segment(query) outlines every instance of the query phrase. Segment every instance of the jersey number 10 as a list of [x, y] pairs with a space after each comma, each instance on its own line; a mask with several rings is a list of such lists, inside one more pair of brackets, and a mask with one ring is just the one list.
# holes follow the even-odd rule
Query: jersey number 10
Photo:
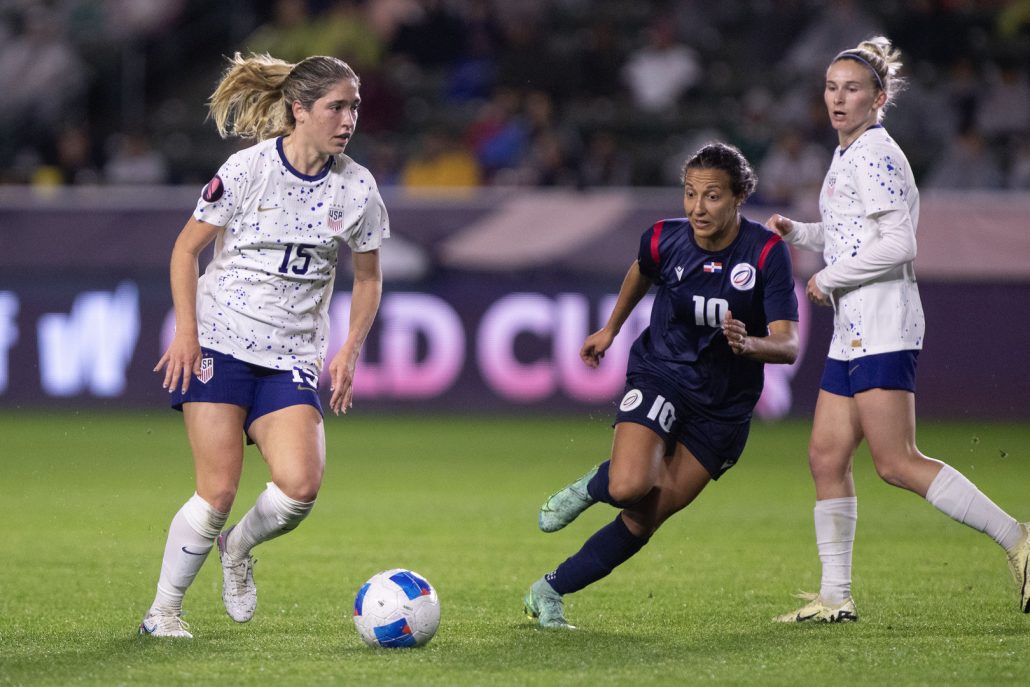
[[708, 298], [698, 295], [693, 296], [695, 317], [695, 321], [698, 326], [707, 326], [715, 328], [720, 327], [726, 313], [729, 309], [729, 304], [727, 300], [719, 298]]

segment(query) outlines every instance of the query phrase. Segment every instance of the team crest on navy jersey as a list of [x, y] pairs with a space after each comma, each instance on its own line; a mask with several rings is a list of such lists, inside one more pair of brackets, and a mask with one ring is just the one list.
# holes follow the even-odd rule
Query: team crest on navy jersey
[[329, 207], [327, 218], [327, 225], [330, 230], [335, 231], [340, 231], [343, 229], [344, 215], [344, 209], [337, 207]]
[[221, 198], [224, 192], [224, 186], [220, 177], [221, 176], [215, 175], [204, 188], [202, 194], [202, 198], [208, 202], [215, 202]]
[[637, 389], [630, 389], [624, 396], [620, 404], [620, 410], [626, 412], [634, 409], [641, 405], [643, 399], [643, 395], [641, 391]]
[[198, 381], [206, 385], [213, 377], [214, 373], [214, 358], [210, 357], [206, 357], [201, 359], [201, 367], [200, 372], [197, 376]]
[[747, 291], [753, 289], [756, 283], [757, 273], [756, 269], [751, 265], [747, 263], [741, 263], [734, 266], [731, 272], [731, 284], [733, 288], [739, 291]]

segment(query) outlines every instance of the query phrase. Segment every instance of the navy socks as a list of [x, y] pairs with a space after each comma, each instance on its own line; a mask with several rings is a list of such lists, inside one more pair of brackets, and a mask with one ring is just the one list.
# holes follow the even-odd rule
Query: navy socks
[[[620, 513], [613, 522], [600, 529], [586, 541], [580, 550], [561, 564], [552, 572], [544, 576], [556, 592], [562, 595], [580, 590], [610, 574], [615, 568], [633, 556], [647, 543], [648, 539], [634, 536], [627, 527]], [[604, 463], [604, 472], [607, 477], [607, 463]]]

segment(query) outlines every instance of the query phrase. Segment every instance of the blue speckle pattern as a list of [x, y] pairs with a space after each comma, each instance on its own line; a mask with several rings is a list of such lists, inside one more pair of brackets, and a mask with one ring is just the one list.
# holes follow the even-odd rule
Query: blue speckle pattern
[[201, 344], [258, 365], [276, 369], [300, 367], [317, 376], [321, 370], [328, 349], [328, 311], [340, 249], [344, 244], [357, 253], [378, 249], [390, 232], [387, 212], [371, 173], [345, 155], [336, 156], [318, 176], [300, 175], [285, 162], [278, 139], [269, 139], [232, 155], [218, 171], [225, 191], [214, 203], [199, 199], [194, 218], [224, 228], [216, 237], [214, 256], [198, 282], [197, 311]]
[[919, 193], [906, 157], [884, 128], [877, 126], [867, 130], [847, 148], [837, 150], [823, 184], [820, 201], [823, 237], [823, 255], [827, 268], [819, 274], [820, 282], [832, 284], [835, 310], [834, 333], [829, 352], [830, 357], [843, 360], [897, 350], [920, 349], [923, 344], [925, 324], [914, 271], [915, 237], [919, 215]]

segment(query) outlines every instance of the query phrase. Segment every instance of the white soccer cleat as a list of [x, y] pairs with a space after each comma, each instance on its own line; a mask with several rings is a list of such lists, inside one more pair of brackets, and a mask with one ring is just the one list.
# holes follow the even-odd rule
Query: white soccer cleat
[[226, 552], [226, 541], [231, 529], [220, 534], [217, 539], [217, 545], [223, 572], [223, 586], [222, 597], [224, 606], [228, 615], [235, 621], [241, 623], [249, 621], [255, 613], [257, 602], [257, 591], [253, 576], [253, 568], [256, 561], [249, 555], [239, 561], [232, 557]]
[[139, 635], [144, 636], [182, 638], [192, 639], [192, 635], [188, 630], [188, 625], [181, 617], [181, 613], [167, 612], [151, 607], [139, 626]]
[[587, 490], [587, 485], [599, 469], [595, 466], [579, 479], [551, 495], [545, 502], [539, 511], [538, 520], [539, 528], [544, 532], [554, 532], [564, 528], [595, 502], [590, 496]]
[[805, 606], [793, 612], [773, 617], [773, 622], [790, 623], [813, 622], [820, 623], [834, 623], [855, 622], [859, 619], [853, 599], [849, 597], [839, 604], [833, 605], [827, 604], [816, 594], [802, 592], [795, 596], [808, 602]]
[[1030, 523], [1020, 523], [1020, 528], [1022, 532], [1020, 542], [1007, 552], [1008, 563], [1012, 574], [1020, 593], [1020, 607], [1023, 613], [1030, 613]]

